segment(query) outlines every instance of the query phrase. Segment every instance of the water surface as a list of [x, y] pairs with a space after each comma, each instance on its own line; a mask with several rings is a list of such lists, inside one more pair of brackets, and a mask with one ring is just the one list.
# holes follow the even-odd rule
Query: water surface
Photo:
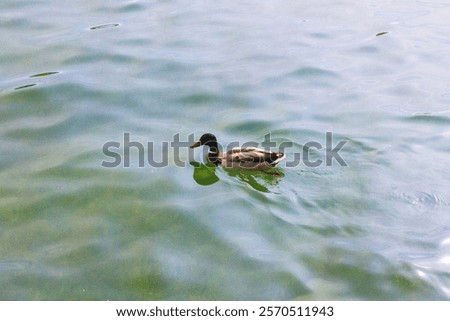
[[[384, 300], [430, 300], [450, 298], [450, 198], [448, 164], [450, 157], [450, 89], [448, 85], [450, 27], [447, 22], [448, 5], [440, 2], [418, 1], [288, 1], [190, 2], [189, 7], [179, 1], [124, 1], [112, 4], [92, 1], [66, 1], [62, 6], [50, 1], [4, 1], [0, 6], [1, 43], [0, 60], [0, 283], [2, 300]], [[110, 159], [101, 153], [104, 143], [112, 141], [122, 142], [127, 132], [133, 141], [142, 143], [155, 161], [163, 160], [162, 142], [171, 142], [176, 134], [185, 141], [191, 133], [198, 139], [204, 132], [213, 132], [223, 144], [234, 142], [262, 142], [268, 132], [277, 143], [292, 142], [278, 176], [224, 170], [188, 162], [188, 149], [182, 149], [180, 157], [187, 165], [180, 168], [170, 147], [166, 167], [139, 166], [137, 147], [131, 149], [129, 167], [104, 168], [101, 163]], [[309, 141], [326, 145], [326, 132], [333, 132], [333, 142], [347, 141], [340, 153], [347, 166], [287, 166]], [[311, 151], [312, 159], [325, 159], [325, 149]], [[195, 151], [195, 162], [202, 163], [201, 151]], [[155, 143], [150, 151], [146, 142]]]

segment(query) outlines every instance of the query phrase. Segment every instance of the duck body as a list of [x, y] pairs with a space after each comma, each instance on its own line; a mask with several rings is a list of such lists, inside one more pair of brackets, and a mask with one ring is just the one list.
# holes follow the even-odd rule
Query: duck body
[[227, 168], [251, 170], [264, 171], [275, 167], [281, 160], [285, 158], [284, 154], [280, 152], [273, 152], [254, 147], [235, 147], [228, 151], [221, 153], [219, 151], [217, 140], [213, 134], [207, 133], [200, 138], [200, 141], [190, 147], [193, 148], [205, 145], [209, 147], [208, 156], [209, 161], [217, 165]]

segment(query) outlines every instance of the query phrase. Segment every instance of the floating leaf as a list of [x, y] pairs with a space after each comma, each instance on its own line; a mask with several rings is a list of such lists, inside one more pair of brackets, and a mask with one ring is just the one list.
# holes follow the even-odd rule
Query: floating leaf
[[60, 73], [58, 72], [45, 72], [36, 74], [30, 76], [30, 78], [37, 77], [42, 77], [51, 75]]
[[30, 84], [22, 86], [21, 86], [14, 88], [14, 90], [18, 90], [27, 88], [35, 86], [37, 84]]
[[116, 27], [120, 25], [116, 23], [112, 23], [110, 24], [105, 24], [91, 27], [90, 30], [94, 30], [107, 28]]

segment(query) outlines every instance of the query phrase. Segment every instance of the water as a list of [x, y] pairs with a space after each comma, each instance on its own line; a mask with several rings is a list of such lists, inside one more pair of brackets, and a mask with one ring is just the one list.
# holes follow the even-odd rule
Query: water
[[[0, 283], [2, 300], [222, 300], [295, 299], [430, 300], [450, 298], [450, 195], [447, 163], [450, 158], [450, 88], [448, 84], [450, 26], [446, 23], [450, 5], [444, 2], [414, 1], [317, 1], [313, 4], [302, 1], [192, 1], [187, 5], [178, 1], [124, 1], [114, 4], [92, 1], [67, 1], [61, 6], [52, 1], [4, 1], [0, 6], [1, 43], [0, 60]], [[149, 156], [163, 160], [162, 142], [171, 142], [176, 134], [185, 141], [191, 133], [198, 139], [205, 131], [214, 133], [221, 143], [262, 141], [268, 132], [276, 142], [292, 142], [277, 176], [260, 173], [245, 173], [189, 164], [180, 168], [170, 147], [166, 167], [138, 166], [138, 149], [132, 147], [130, 167], [104, 168], [101, 161], [112, 161], [101, 152], [105, 142], [120, 141], [122, 158], [124, 132], [136, 143], [155, 142]], [[287, 166], [309, 141], [326, 144], [326, 132], [333, 132], [333, 144], [347, 140], [340, 153], [347, 165]], [[325, 150], [312, 149], [311, 159], [324, 159]], [[183, 148], [179, 157], [187, 162], [188, 150]], [[195, 160], [201, 164], [201, 151], [196, 150]]]

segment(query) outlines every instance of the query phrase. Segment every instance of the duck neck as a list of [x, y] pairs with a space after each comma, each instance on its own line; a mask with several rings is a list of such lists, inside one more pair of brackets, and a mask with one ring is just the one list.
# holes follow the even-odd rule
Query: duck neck
[[219, 155], [220, 155], [217, 142], [210, 142], [207, 144], [209, 148], [208, 155], [208, 159], [213, 163], [217, 165], [221, 163]]

